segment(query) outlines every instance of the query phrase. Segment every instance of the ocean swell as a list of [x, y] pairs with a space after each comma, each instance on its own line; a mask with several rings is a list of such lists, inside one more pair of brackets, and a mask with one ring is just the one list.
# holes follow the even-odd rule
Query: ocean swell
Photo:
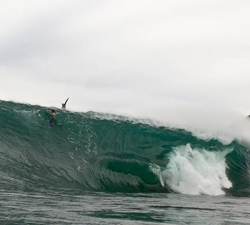
[[234, 141], [226, 145], [215, 139], [204, 140], [184, 129], [177, 129], [164, 126], [156, 126], [153, 122], [133, 119], [113, 115], [90, 112], [84, 113], [78, 113], [56, 109], [55, 123], [51, 123], [52, 118], [48, 108], [11, 102], [0, 101], [0, 189], [18, 189], [34, 191], [39, 188], [73, 188], [81, 190], [125, 192], [172, 192], [184, 194], [200, 194], [215, 195], [228, 194], [249, 196], [250, 171], [249, 166], [250, 154], [248, 148]]

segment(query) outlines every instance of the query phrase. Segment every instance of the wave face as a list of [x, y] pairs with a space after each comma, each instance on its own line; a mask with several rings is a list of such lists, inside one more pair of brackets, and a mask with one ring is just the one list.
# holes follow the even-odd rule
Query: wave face
[[116, 192], [172, 192], [186, 194], [202, 194], [213, 195], [230, 194], [242, 196], [250, 196], [249, 186], [250, 182], [250, 152], [248, 148], [234, 141], [226, 146], [216, 139], [203, 140], [184, 129], [176, 129], [160, 126], [156, 126], [145, 121], [111, 115], [90, 112], [84, 113], [77, 113], [56, 109], [55, 120], [50, 114], [48, 108], [10, 102], [0, 101], [0, 188], [9, 189], [34, 191], [40, 188], [52, 189], [67, 188], [75, 188], [81, 190]]

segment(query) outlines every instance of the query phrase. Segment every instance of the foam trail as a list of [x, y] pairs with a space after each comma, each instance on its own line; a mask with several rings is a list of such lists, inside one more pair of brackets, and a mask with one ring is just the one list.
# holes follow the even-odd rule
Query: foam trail
[[226, 150], [220, 153], [207, 151], [204, 149], [192, 149], [188, 143], [186, 146], [182, 146], [176, 147], [170, 157], [170, 160], [168, 164], [168, 170], [172, 172], [172, 175], [168, 182], [168, 183], [173, 190], [180, 193], [185, 194], [195, 195], [199, 194], [218, 195], [223, 195], [224, 193], [223, 188], [229, 188], [233, 185], [228, 179], [226, 173], [226, 168], [225, 155], [232, 150]]

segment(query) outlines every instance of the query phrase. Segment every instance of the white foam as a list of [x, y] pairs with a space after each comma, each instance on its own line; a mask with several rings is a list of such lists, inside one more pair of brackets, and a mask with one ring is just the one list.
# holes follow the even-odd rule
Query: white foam
[[167, 167], [167, 171], [172, 173], [172, 176], [168, 176], [166, 183], [175, 191], [180, 193], [194, 195], [202, 194], [213, 195], [223, 195], [224, 193], [223, 188], [230, 188], [232, 185], [228, 179], [226, 173], [226, 168], [225, 155], [231, 151], [230, 149], [226, 150], [223, 152], [211, 152], [204, 149], [192, 149], [188, 143], [186, 146], [180, 146], [175, 148], [169, 159], [170, 159]]

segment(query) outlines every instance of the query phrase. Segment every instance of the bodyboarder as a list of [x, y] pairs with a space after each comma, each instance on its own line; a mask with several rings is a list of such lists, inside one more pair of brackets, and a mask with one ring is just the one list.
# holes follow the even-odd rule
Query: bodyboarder
[[51, 117], [49, 124], [50, 122], [50, 126], [52, 126], [52, 127], [56, 125], [57, 125], [57, 123], [55, 117], [55, 110], [54, 109], [50, 109], [50, 112], [52, 116], [52, 119]]

